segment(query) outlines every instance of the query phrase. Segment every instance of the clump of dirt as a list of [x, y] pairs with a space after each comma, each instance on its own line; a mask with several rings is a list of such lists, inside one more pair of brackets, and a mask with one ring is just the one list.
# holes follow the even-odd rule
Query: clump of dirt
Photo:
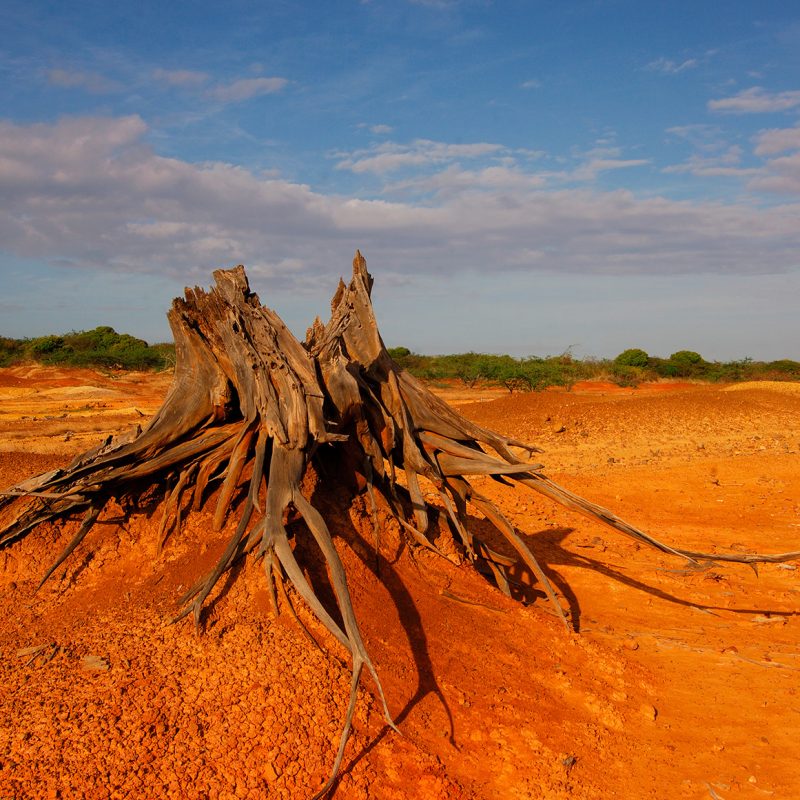
[[[336, 798], [569, 798], [742, 796], [797, 796], [800, 786], [793, 767], [800, 717], [795, 679], [800, 668], [800, 578], [795, 564], [762, 566], [758, 577], [745, 566], [714, 566], [699, 570], [645, 549], [559, 507], [486, 479], [481, 487], [517, 525], [572, 608], [582, 633], [570, 635], [549, 612], [529, 574], [514, 573], [528, 606], [507, 598], [472, 570], [406, 547], [392, 524], [385, 525], [376, 562], [371, 518], [362, 498], [322, 493], [319, 499], [348, 575], [358, 620], [403, 736], [388, 730], [368, 685], [363, 691]], [[157, 505], [123, 519], [115, 509], [37, 595], [33, 589], [75, 526], [44, 526], [0, 555], [0, 701], [0, 794], [34, 797], [305, 797], [327, 778], [348, 696], [349, 668], [345, 653], [292, 594], [300, 621], [323, 650], [314, 646], [289, 612], [273, 619], [260, 565], [247, 562], [213, 595], [204, 631], [197, 636], [188, 620], [172, 626], [178, 596], [216, 561], [231, 531], [212, 532], [208, 513], [194, 514], [159, 554]], [[800, 395], [753, 388], [732, 393], [716, 387], [686, 386], [665, 392], [553, 392], [488, 399], [476, 391], [459, 410], [479, 423], [546, 446], [542, 459], [557, 480], [671, 542], [688, 548], [795, 550], [800, 540]], [[64, 439], [58, 421], [19, 406], [23, 437], [5, 404], [0, 422], [0, 486], [63, 464], [88, 444]], [[120, 404], [148, 413], [159, 406], [166, 386], [158, 375], [127, 382]], [[96, 440], [139, 419], [130, 411], [94, 418]], [[108, 389], [107, 378], [80, 374], [74, 384]], [[45, 372], [29, 377], [25, 388], [54, 389]], [[56, 381], [69, 386], [70, 371], [60, 371]], [[16, 377], [0, 369], [0, 387]], [[60, 402], [88, 403], [77, 394]]]

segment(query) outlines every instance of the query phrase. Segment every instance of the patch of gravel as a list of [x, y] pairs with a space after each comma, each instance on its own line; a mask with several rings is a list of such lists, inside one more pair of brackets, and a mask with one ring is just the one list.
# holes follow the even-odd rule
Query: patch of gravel
[[52, 397], [56, 398], [65, 397], [77, 397], [90, 399], [99, 398], [119, 397], [122, 393], [114, 389], [105, 388], [86, 385], [78, 385], [52, 388], [42, 390], [37, 393], [39, 397]]
[[756, 389], [767, 390], [785, 393], [800, 393], [800, 382], [784, 381], [750, 381], [736, 384], [725, 387], [724, 391], [743, 391]]

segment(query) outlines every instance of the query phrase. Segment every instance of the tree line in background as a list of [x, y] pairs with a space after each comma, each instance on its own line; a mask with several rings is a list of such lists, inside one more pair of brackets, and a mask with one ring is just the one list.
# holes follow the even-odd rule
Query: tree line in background
[[[800, 380], [800, 362], [787, 359], [765, 362], [746, 359], [727, 362], [707, 361], [698, 353], [686, 350], [675, 352], [668, 358], [653, 357], [639, 347], [626, 350], [613, 359], [575, 359], [569, 351], [557, 356], [517, 358], [507, 355], [468, 353], [432, 356], [414, 353], [405, 347], [393, 347], [388, 351], [399, 365], [418, 377], [432, 382], [458, 380], [466, 386], [490, 385], [503, 386], [509, 391], [539, 391], [551, 386], [570, 387], [580, 380], [608, 380], [625, 387], [662, 379], [686, 379], [715, 382], [732, 382], [746, 380]], [[0, 366], [34, 362], [48, 365], [133, 370], [169, 370], [175, 364], [174, 345], [170, 343], [152, 345], [128, 334], [121, 334], [106, 325], [91, 330], [24, 339], [0, 338]]]
[[622, 386], [634, 386], [640, 383], [665, 379], [687, 379], [714, 382], [730, 382], [748, 380], [800, 380], [800, 362], [786, 359], [768, 362], [755, 361], [749, 358], [728, 362], [709, 362], [696, 352], [684, 350], [673, 353], [669, 358], [654, 357], [637, 348], [625, 350], [614, 359], [575, 359], [569, 351], [558, 356], [517, 358], [506, 355], [492, 355], [473, 353], [433, 356], [416, 354], [404, 347], [389, 348], [390, 355], [403, 367], [416, 376], [431, 381], [457, 379], [468, 386], [483, 384], [501, 385], [510, 391], [537, 391], [552, 386], [570, 387], [580, 380], [608, 380]]
[[75, 331], [61, 335], [49, 335], [35, 338], [19, 339], [0, 337], [0, 366], [9, 366], [20, 363], [35, 362], [46, 365], [135, 370], [159, 370], [169, 368], [174, 365], [174, 344], [149, 345], [146, 341], [127, 334], [119, 334], [109, 326], [101, 326], [89, 331]]

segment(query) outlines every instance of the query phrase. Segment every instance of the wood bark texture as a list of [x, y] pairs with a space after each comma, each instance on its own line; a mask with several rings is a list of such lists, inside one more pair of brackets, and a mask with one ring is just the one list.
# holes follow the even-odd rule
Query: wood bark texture
[[[304, 475], [318, 457], [338, 467], [321, 472], [330, 480], [354, 479], [368, 496], [377, 539], [380, 533], [375, 503], [379, 494], [414, 545], [437, 550], [430, 537], [433, 522], [447, 525], [469, 561], [488, 569], [503, 592], [510, 593], [506, 570], [515, 560], [495, 552], [469, 530], [469, 507], [490, 520], [536, 577], [564, 623], [570, 625], [558, 597], [533, 553], [499, 509], [472, 486], [470, 476], [483, 475], [527, 487], [661, 551], [694, 561], [708, 559], [752, 563], [796, 559], [800, 554], [708, 554], [670, 547], [550, 480], [531, 459], [539, 448], [481, 428], [458, 414], [391, 359], [380, 336], [371, 301], [372, 278], [360, 253], [356, 252], [350, 284], [339, 282], [327, 325], [316, 320], [301, 344], [277, 315], [251, 293], [243, 266], [214, 272], [216, 286], [207, 292], [196, 287], [174, 302], [168, 316], [176, 344], [175, 378], [164, 404], [144, 429], [110, 439], [74, 460], [68, 467], [29, 479], [0, 494], [0, 547], [11, 545], [44, 521], [84, 515], [74, 535], [43, 577], [43, 584], [88, 535], [109, 500], [131, 508], [139, 497], [156, 490], [164, 493], [160, 533], [163, 544], [189, 511], [199, 509], [214, 492], [213, 528], [220, 531], [230, 513], [238, 514], [236, 528], [216, 566], [184, 595], [177, 620], [190, 613], [199, 626], [204, 602], [222, 575], [247, 553], [262, 560], [274, 609], [278, 608], [274, 586], [287, 578], [315, 615], [349, 653], [353, 664], [350, 700], [330, 779], [316, 796], [321, 797], [331, 789], [342, 760], [364, 666], [373, 676], [388, 724], [394, 727], [377, 673], [362, 640], [350, 598], [346, 574], [323, 515], [301, 491]], [[340, 623], [319, 599], [297, 559], [286, 521], [290, 512], [301, 516], [323, 555], [338, 606]], [[442, 505], [431, 507], [422, 489], [437, 492]]]

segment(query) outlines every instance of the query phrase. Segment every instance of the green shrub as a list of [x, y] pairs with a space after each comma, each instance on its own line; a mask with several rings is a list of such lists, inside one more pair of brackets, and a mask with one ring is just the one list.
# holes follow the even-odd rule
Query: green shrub
[[800, 362], [787, 359], [783, 359], [766, 363], [765, 365], [765, 369], [772, 372], [782, 373], [788, 375], [800, 376]]
[[753, 379], [759, 373], [759, 367], [750, 357], [735, 361], [723, 362], [703, 363], [702, 368], [696, 368], [695, 376], [711, 382], [733, 382]]
[[640, 367], [647, 367], [649, 363], [649, 356], [644, 350], [636, 348], [632, 348], [626, 350], [621, 353], [614, 359], [614, 363], [621, 366]]
[[64, 337], [52, 335], [36, 338], [30, 341], [30, 351], [37, 356], [42, 357], [52, 356], [64, 349]]
[[566, 361], [559, 357], [545, 359], [531, 358], [523, 362], [522, 366], [532, 391], [541, 391], [552, 386], [571, 386], [575, 381], [575, 375], [576, 371], [573, 367], [574, 361]]
[[700, 375], [708, 365], [699, 353], [692, 351], [682, 350], [674, 353], [670, 356], [669, 361], [675, 366], [677, 375], [681, 377], [691, 377]]
[[387, 348], [387, 352], [388, 352], [391, 358], [397, 361], [411, 355], [411, 351], [407, 348], [402, 346], [394, 347]]
[[653, 370], [658, 377], [669, 378], [674, 378], [678, 376], [678, 366], [670, 360], [656, 357], [649, 357], [649, 368]]
[[23, 342], [13, 339], [5, 337], [0, 337], [0, 367], [10, 365], [18, 362], [24, 359], [24, 353]]
[[123, 369], [160, 369], [174, 365], [174, 344], [151, 347], [145, 341], [127, 334], [119, 334], [110, 326], [101, 326], [89, 331], [75, 331], [61, 335], [51, 335], [24, 340], [0, 339], [0, 367], [31, 360], [48, 365], [118, 368]]
[[644, 379], [644, 371], [639, 367], [623, 364], [617, 364], [616, 362], [612, 365], [611, 372], [611, 377], [613, 382], [622, 387], [637, 387]]
[[[651, 356], [639, 348], [626, 349], [613, 360], [575, 359], [569, 349], [559, 356], [518, 358], [507, 355], [485, 354], [473, 352], [431, 356], [414, 353], [408, 347], [388, 348], [389, 355], [402, 367], [417, 377], [436, 382], [458, 379], [471, 388], [481, 381], [505, 387], [509, 391], [540, 391], [552, 386], [571, 387], [577, 380], [609, 378], [621, 386], [635, 386], [644, 381], [666, 378], [687, 377], [709, 381], [776, 380], [800, 380], [800, 362], [788, 359], [757, 363], [749, 358], [727, 362], [706, 362], [698, 352], [684, 350], [675, 352], [667, 359]], [[150, 344], [131, 335], [118, 333], [111, 326], [99, 326], [94, 329], [20, 340], [0, 336], [0, 367], [34, 360], [43, 364], [137, 370], [170, 369], [175, 366], [175, 347], [173, 343]]]

